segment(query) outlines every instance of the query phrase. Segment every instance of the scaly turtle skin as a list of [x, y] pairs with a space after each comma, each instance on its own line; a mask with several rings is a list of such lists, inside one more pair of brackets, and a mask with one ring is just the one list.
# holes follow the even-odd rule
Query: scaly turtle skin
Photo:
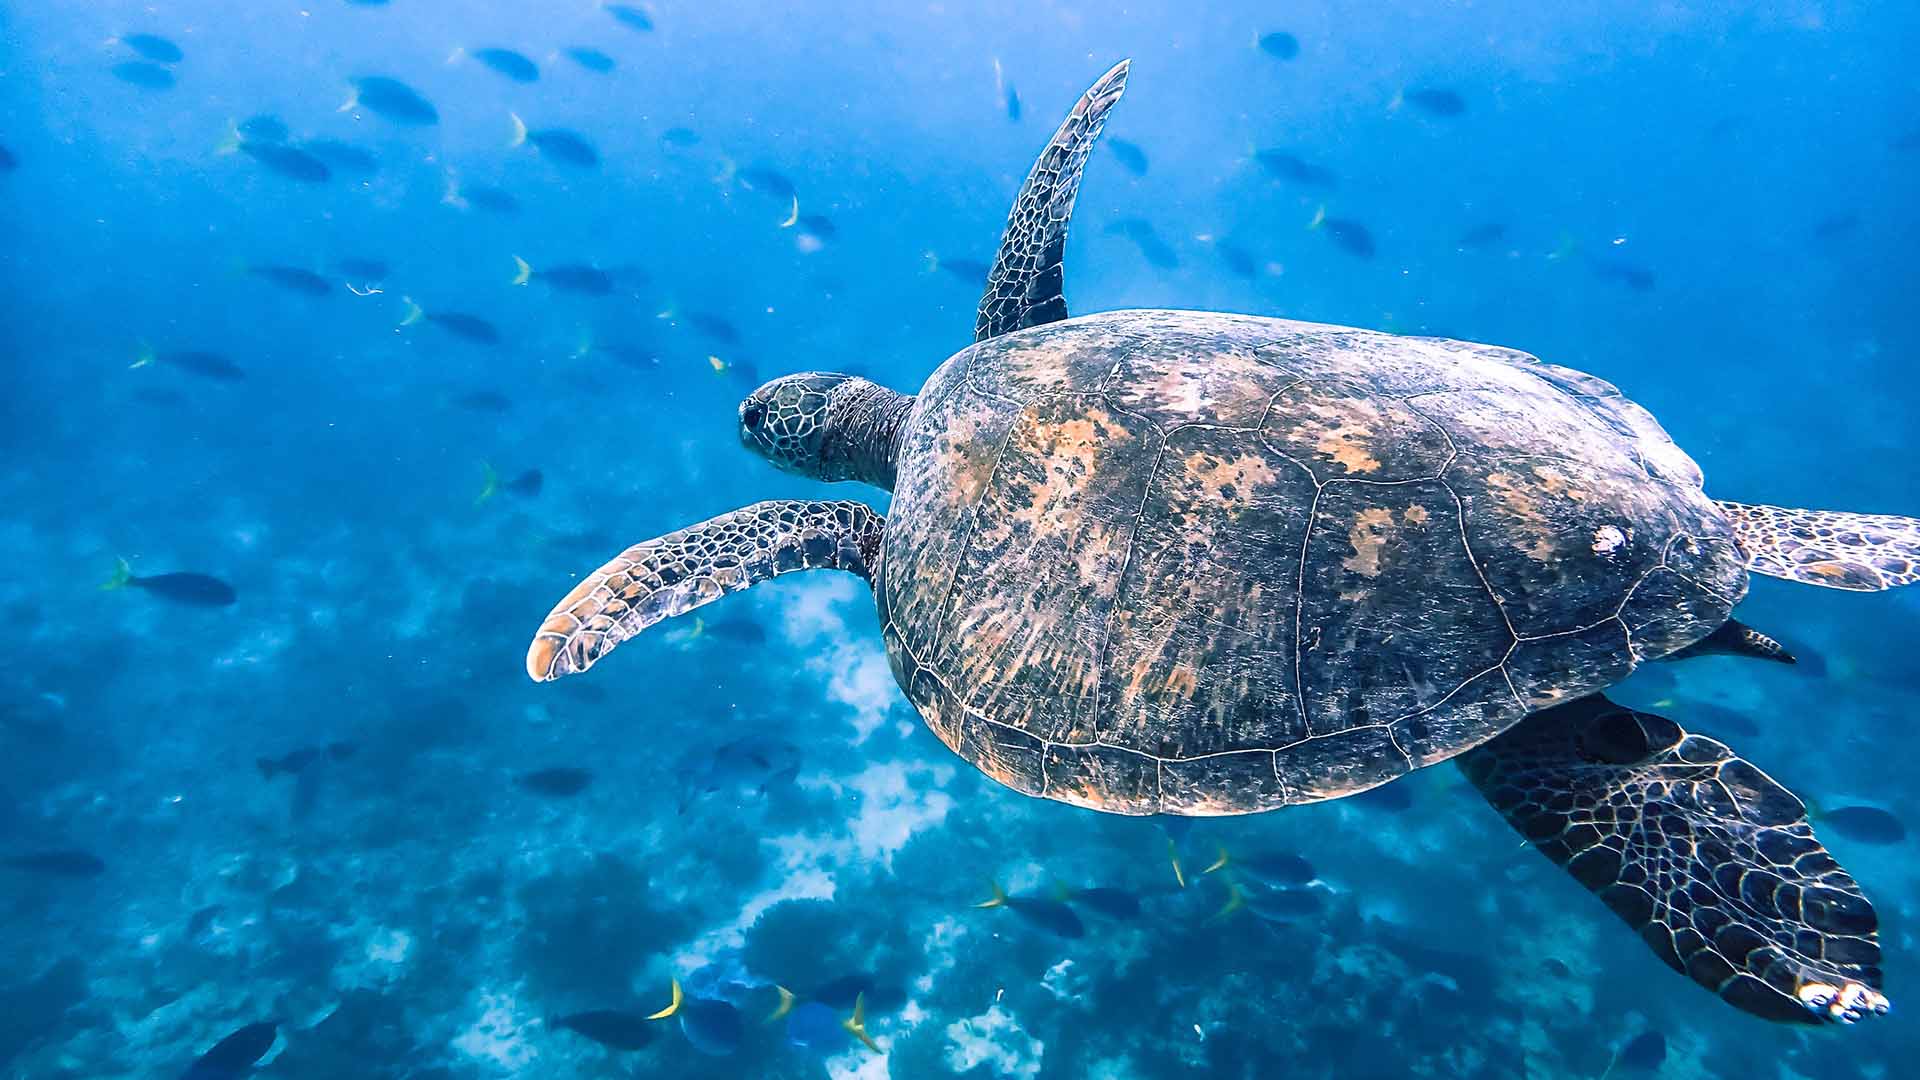
[[1015, 790], [1122, 813], [1237, 814], [1352, 794], [1474, 747], [1541, 708], [1589, 694], [1719, 628], [1746, 591], [1747, 567], [1726, 517], [1700, 489], [1700, 472], [1649, 416], [1607, 384], [1510, 350], [1256, 317], [1173, 311], [1124, 311], [1077, 318], [975, 344], [936, 371], [907, 419], [876, 593], [897, 678], [933, 729], [955, 751]]
[[817, 372], [781, 377], [741, 403], [741, 440], [779, 468], [821, 480], [861, 482], [894, 492], [889, 518], [857, 502], [770, 500], [634, 545], [581, 582], [545, 619], [528, 651], [527, 672], [541, 682], [583, 670], [644, 628], [790, 570], [842, 569], [872, 582], [895, 677], [936, 734], [958, 754], [1017, 791], [1125, 814], [1227, 815], [1349, 795], [1450, 757], [1526, 839], [1608, 903], [1669, 964], [1744, 1010], [1778, 1020], [1847, 1022], [1884, 1011], [1875, 911], [1819, 842], [1797, 797], [1720, 743], [1610, 702], [1600, 692], [1646, 660], [1719, 653], [1791, 662], [1781, 643], [1729, 617], [1753, 571], [1839, 589], [1884, 589], [1920, 578], [1920, 520], [1709, 500], [1699, 470], [1649, 415], [1604, 381], [1508, 349], [1247, 316], [1132, 310], [1067, 320], [1061, 261], [1080, 175], [1128, 72], [1124, 61], [1093, 84], [1042, 151], [1015, 203], [977, 315], [975, 344], [944, 363], [914, 398], [851, 376]]

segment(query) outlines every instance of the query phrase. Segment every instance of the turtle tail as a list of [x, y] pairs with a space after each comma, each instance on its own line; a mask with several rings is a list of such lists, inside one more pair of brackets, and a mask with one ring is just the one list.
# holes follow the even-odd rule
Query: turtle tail
[[1920, 581], [1920, 519], [1901, 516], [1787, 508], [1765, 505], [1753, 505], [1721, 500], [1716, 503], [1726, 515], [1751, 571], [1808, 584], [1854, 591], [1879, 591]]

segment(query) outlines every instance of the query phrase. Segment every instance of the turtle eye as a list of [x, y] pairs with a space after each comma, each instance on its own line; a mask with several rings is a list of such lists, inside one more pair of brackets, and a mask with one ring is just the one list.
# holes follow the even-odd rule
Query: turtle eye
[[763, 419], [765, 412], [764, 406], [754, 402], [744, 407], [741, 414], [743, 424], [749, 428], [757, 428]]

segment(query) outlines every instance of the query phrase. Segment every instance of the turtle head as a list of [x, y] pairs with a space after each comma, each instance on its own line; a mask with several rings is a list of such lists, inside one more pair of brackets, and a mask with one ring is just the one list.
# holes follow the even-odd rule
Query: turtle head
[[913, 400], [855, 375], [812, 372], [781, 377], [761, 386], [744, 400], [739, 408], [741, 441], [780, 469], [824, 481], [859, 480], [891, 489], [894, 478], [894, 461], [899, 433]]

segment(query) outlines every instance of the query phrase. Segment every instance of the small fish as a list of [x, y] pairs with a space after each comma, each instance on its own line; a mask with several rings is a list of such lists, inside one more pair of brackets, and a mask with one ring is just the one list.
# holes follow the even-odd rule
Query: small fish
[[1171, 269], [1178, 266], [1178, 258], [1172, 249], [1157, 233], [1152, 224], [1141, 218], [1123, 218], [1109, 225], [1107, 231], [1126, 235], [1135, 245], [1149, 264], [1159, 269]]
[[1266, 885], [1276, 887], [1291, 887], [1304, 886], [1316, 879], [1315, 869], [1306, 858], [1291, 852], [1277, 851], [1257, 852], [1245, 855], [1232, 855], [1225, 846], [1220, 846], [1216, 860], [1202, 871], [1203, 875], [1230, 868], [1241, 871]]
[[1902, 843], [1908, 835], [1903, 823], [1891, 813], [1881, 808], [1863, 805], [1851, 805], [1822, 811], [1816, 816], [1819, 823], [1850, 839], [1866, 844], [1887, 845]]
[[1006, 116], [1010, 122], [1016, 123], [1020, 121], [1022, 113], [1021, 102], [1016, 90], [1011, 83], [1007, 83], [1004, 89], [1004, 100]]
[[363, 177], [370, 176], [378, 170], [378, 158], [370, 151], [332, 138], [322, 138], [303, 141], [299, 145], [301, 150], [332, 168], [348, 175]]
[[638, 31], [646, 32], [654, 30], [654, 24], [650, 15], [644, 10], [636, 6], [625, 4], [610, 4], [606, 6], [607, 12], [618, 21], [627, 26]]
[[991, 882], [992, 897], [973, 906], [979, 909], [1006, 908], [1036, 926], [1065, 939], [1077, 939], [1085, 936], [1085, 927], [1077, 915], [1064, 902], [1038, 897], [1009, 897], [996, 882]]
[[462, 187], [453, 176], [449, 173], [446, 192], [441, 202], [463, 210], [471, 206], [492, 213], [504, 215], [518, 214], [522, 207], [517, 198], [503, 189], [489, 185], [474, 185]]
[[206, 935], [214, 928], [215, 922], [226, 909], [222, 904], [211, 904], [196, 910], [189, 918], [186, 928], [186, 936], [193, 941]]
[[933, 268], [943, 270], [971, 286], [976, 287], [984, 283], [990, 272], [990, 266], [983, 261], [965, 258], [944, 260], [934, 257], [932, 260], [934, 264]]
[[274, 265], [248, 266], [247, 273], [289, 291], [312, 297], [327, 296], [333, 287], [328, 280], [311, 271], [296, 267]]
[[1218, 253], [1230, 272], [1241, 278], [1252, 279], [1257, 275], [1257, 265], [1254, 256], [1242, 248], [1227, 241], [1218, 241], [1215, 246]]
[[560, 128], [529, 129], [516, 114], [509, 114], [514, 128], [510, 147], [531, 144], [543, 156], [558, 163], [579, 168], [596, 168], [600, 160], [597, 151], [585, 138], [574, 132]]
[[727, 1056], [736, 1052], [741, 1044], [744, 1032], [744, 1022], [738, 1009], [727, 1001], [687, 998], [677, 1012], [683, 1034], [697, 1051], [710, 1056]]
[[474, 58], [492, 70], [517, 82], [530, 83], [539, 80], [539, 70], [535, 63], [520, 53], [505, 48], [484, 48], [473, 51]]
[[325, 751], [319, 747], [303, 747], [289, 752], [277, 758], [263, 757], [256, 759], [256, 766], [264, 779], [270, 780], [279, 775], [297, 775], [325, 757]]
[[1655, 275], [1645, 268], [1625, 261], [1606, 259], [1591, 259], [1589, 265], [1591, 271], [1596, 278], [1622, 285], [1635, 292], [1650, 292], [1656, 287]]
[[742, 187], [774, 197], [784, 201], [796, 196], [797, 190], [793, 182], [783, 174], [767, 166], [754, 166], [739, 171], [734, 177]]
[[798, 217], [798, 224], [805, 233], [823, 240], [832, 239], [837, 233], [837, 229], [833, 222], [828, 217], [818, 214], [805, 214]]
[[591, 266], [580, 264], [561, 265], [537, 272], [523, 259], [513, 256], [517, 272], [511, 284], [524, 285], [536, 277], [552, 288], [584, 295], [603, 296], [612, 294], [614, 286], [613, 276], [606, 271]]
[[1143, 149], [1136, 144], [1110, 135], [1106, 141], [1107, 146], [1123, 167], [1136, 176], [1145, 176], [1149, 168], [1149, 160]]
[[666, 145], [677, 148], [688, 148], [698, 144], [701, 140], [698, 133], [689, 128], [683, 127], [672, 127], [661, 134], [661, 141]]
[[277, 758], [263, 757], [256, 759], [256, 766], [264, 779], [270, 780], [280, 775], [292, 775], [302, 773], [312, 765], [323, 760], [341, 761], [352, 757], [357, 753], [358, 745], [347, 741], [336, 741], [322, 746], [311, 746], [295, 749]]
[[528, 469], [510, 480], [503, 483], [491, 464], [482, 461], [483, 473], [483, 486], [475, 501], [476, 506], [485, 503], [501, 490], [523, 497], [536, 497], [543, 488], [544, 474], [538, 469]]
[[1290, 60], [1298, 56], [1300, 48], [1297, 38], [1292, 33], [1276, 31], [1259, 36], [1256, 43], [1259, 49], [1269, 55], [1282, 60]]
[[478, 390], [459, 395], [452, 399], [454, 404], [470, 411], [494, 414], [504, 414], [512, 409], [512, 401], [505, 394], [491, 390]]
[[126, 61], [112, 67], [111, 72], [116, 78], [135, 86], [153, 90], [163, 90], [172, 88], [176, 82], [175, 76], [169, 69], [148, 61]]
[[424, 319], [440, 328], [452, 336], [471, 343], [491, 346], [499, 344], [502, 339], [496, 327], [491, 323], [475, 315], [458, 312], [426, 312], [409, 297], [402, 297], [409, 310], [399, 326], [405, 327]]
[[1323, 229], [1331, 242], [1342, 250], [1359, 258], [1372, 258], [1377, 249], [1370, 231], [1362, 224], [1354, 220], [1327, 217], [1322, 207], [1308, 227], [1315, 230]]
[[857, 972], [835, 978], [812, 989], [806, 996], [810, 999], [836, 1009], [851, 1008], [855, 1001], [875, 988], [872, 975]]
[[157, 35], [145, 33], [137, 33], [122, 36], [118, 41], [146, 60], [164, 64], [178, 64], [183, 58], [184, 54], [177, 44], [166, 38]]
[[654, 371], [660, 367], [661, 357], [657, 351], [637, 346], [617, 343], [609, 344], [596, 344], [589, 342], [582, 347], [577, 356], [599, 355], [610, 358], [626, 366], [643, 371]]
[[1667, 1044], [1664, 1035], [1658, 1031], [1649, 1029], [1634, 1037], [1617, 1050], [1607, 1070], [1609, 1074], [1617, 1069], [1633, 1072], [1649, 1073], [1659, 1068], [1665, 1061], [1667, 1054]]
[[1396, 104], [1403, 102], [1411, 105], [1430, 115], [1438, 117], [1456, 117], [1465, 113], [1467, 106], [1463, 97], [1455, 91], [1439, 88], [1427, 88], [1404, 93], [1396, 98]]
[[287, 125], [279, 118], [270, 114], [256, 114], [240, 122], [234, 130], [245, 140], [266, 143], [285, 143], [290, 135]]
[[1843, 213], [1825, 217], [1816, 222], [1811, 230], [1814, 238], [1824, 242], [1832, 242], [1848, 236], [1857, 231], [1860, 221], [1858, 215], [1851, 213]]
[[185, 404], [186, 399], [178, 392], [169, 388], [149, 386], [141, 386], [131, 396], [142, 403], [156, 406], [177, 407]]
[[1318, 189], [1330, 189], [1336, 186], [1336, 175], [1329, 169], [1309, 162], [1293, 154], [1275, 150], [1262, 150], [1255, 153], [1256, 161], [1271, 174], [1281, 179]]
[[544, 487], [544, 476], [542, 471], [534, 467], [524, 471], [502, 485], [503, 489], [512, 494], [529, 498], [538, 496]]
[[345, 257], [335, 261], [336, 270], [346, 276], [364, 281], [380, 281], [389, 276], [391, 267], [384, 259], [365, 257]]
[[11, 172], [17, 170], [19, 163], [17, 156], [8, 148], [4, 145], [0, 145], [0, 172]]
[[847, 1033], [843, 1027], [840, 1015], [829, 1004], [819, 1001], [809, 1001], [798, 1005], [786, 1016], [785, 1033], [787, 1043], [799, 1049], [823, 1054], [846, 1046]]
[[1231, 897], [1222, 914], [1226, 913], [1240, 905], [1261, 920], [1273, 924], [1289, 924], [1318, 917], [1324, 913], [1325, 903], [1321, 890], [1315, 888], [1255, 889], [1243, 892], [1240, 886], [1234, 885], [1231, 892], [1240, 898], [1237, 905]]
[[573, 47], [565, 50], [565, 54], [580, 66], [590, 71], [604, 74], [612, 71], [616, 65], [614, 58], [599, 50], [586, 47]]
[[209, 575], [195, 572], [173, 572], [148, 576], [134, 574], [129, 563], [120, 558], [113, 576], [99, 587], [103, 590], [116, 590], [126, 587], [138, 588], [164, 600], [187, 606], [202, 607], [224, 607], [237, 602], [237, 592], [230, 584]]
[[545, 1021], [548, 1029], [572, 1031], [611, 1049], [629, 1051], [642, 1049], [649, 1045], [657, 1029], [654, 1023], [639, 1013], [616, 1010], [590, 1010], [577, 1013], [550, 1017]]
[[780, 783], [789, 782], [797, 773], [800, 762], [799, 748], [794, 743], [758, 736], [745, 736], [726, 743], [711, 751], [693, 751], [682, 764], [678, 774], [689, 779], [680, 800], [679, 811], [684, 814], [701, 797], [721, 792], [736, 793], [751, 788], [761, 795]]
[[1070, 903], [1078, 904], [1100, 915], [1119, 920], [1129, 920], [1137, 918], [1141, 913], [1142, 908], [1139, 896], [1130, 890], [1113, 887], [1093, 887], [1072, 891], [1068, 899]]
[[704, 624], [705, 631], [717, 637], [733, 642], [745, 644], [760, 644], [765, 642], [767, 638], [766, 628], [759, 622], [753, 619], [733, 617]]
[[740, 337], [737, 328], [728, 320], [721, 316], [703, 312], [687, 312], [686, 318], [690, 325], [700, 333], [715, 340], [730, 344], [739, 343]]
[[430, 102], [406, 84], [390, 77], [373, 76], [352, 80], [352, 93], [341, 111], [347, 111], [357, 106], [363, 106], [370, 111], [394, 123], [416, 126], [428, 126], [437, 124], [439, 117], [436, 109]]
[[226, 1080], [248, 1075], [255, 1064], [267, 1054], [277, 1040], [277, 1024], [269, 1020], [246, 1025], [224, 1037], [195, 1061], [185, 1075], [185, 1080]]
[[204, 351], [187, 351], [157, 354], [150, 348], [144, 346], [131, 368], [148, 367], [157, 363], [167, 365], [195, 375], [219, 381], [235, 382], [245, 379], [245, 373], [230, 360], [218, 354]]
[[1503, 242], [1507, 234], [1507, 227], [1501, 222], [1488, 222], [1474, 226], [1462, 233], [1457, 242], [1457, 247], [1466, 250], [1480, 251], [1491, 248]]
[[518, 786], [538, 794], [556, 797], [572, 797], [585, 791], [592, 784], [593, 774], [589, 770], [565, 766], [548, 768], [520, 774], [515, 781]]
[[239, 145], [240, 150], [256, 160], [270, 171], [287, 178], [309, 183], [325, 183], [331, 179], [331, 170], [322, 160], [303, 150], [278, 143], [243, 140]]
[[105, 872], [106, 864], [98, 857], [88, 852], [77, 850], [49, 850], [0, 858], [0, 865], [26, 872], [49, 876], [74, 878], [95, 877]]

